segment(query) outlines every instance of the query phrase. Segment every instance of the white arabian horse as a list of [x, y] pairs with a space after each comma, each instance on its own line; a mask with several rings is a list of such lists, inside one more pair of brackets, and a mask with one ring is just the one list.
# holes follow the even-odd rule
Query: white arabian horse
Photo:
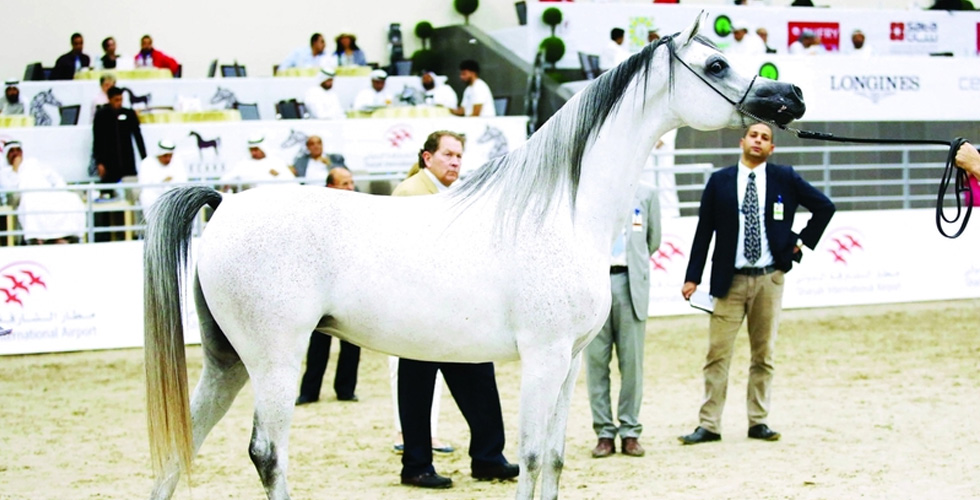
[[[682, 125], [704, 130], [744, 125], [742, 115], [783, 125], [803, 115], [801, 92], [792, 85], [738, 75], [710, 42], [696, 35], [703, 13], [688, 30], [651, 45], [599, 78], [563, 106], [523, 147], [489, 162], [449, 193], [420, 197], [387, 197], [312, 187], [268, 187], [225, 196], [205, 186], [172, 190], [158, 201], [150, 215], [145, 244], [145, 346], [150, 447], [156, 478], [152, 499], [171, 498], [181, 471], [189, 471], [191, 458], [249, 378], [254, 389], [255, 405], [249, 453], [269, 499], [287, 499], [288, 435], [301, 367], [311, 330], [316, 329], [370, 349], [412, 359], [459, 362], [521, 360], [518, 499], [531, 499], [540, 474], [542, 498], [557, 499], [563, 462], [566, 421], [581, 351], [601, 328], [610, 307], [609, 256], [646, 160], [661, 134]], [[218, 207], [199, 241], [195, 294], [204, 354], [203, 372], [189, 404], [180, 300], [187, 270], [190, 226], [204, 204]]]

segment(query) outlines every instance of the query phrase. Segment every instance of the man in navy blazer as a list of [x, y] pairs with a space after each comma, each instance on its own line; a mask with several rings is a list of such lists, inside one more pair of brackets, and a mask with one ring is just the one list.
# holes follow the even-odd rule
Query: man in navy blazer
[[[740, 142], [742, 152], [739, 164], [719, 170], [710, 177], [702, 196], [697, 227], [682, 293], [689, 300], [701, 281], [711, 239], [715, 236], [710, 285], [714, 306], [709, 329], [710, 345], [704, 368], [705, 396], [700, 412], [700, 425], [692, 434], [679, 437], [684, 445], [721, 440], [721, 415], [725, 404], [729, 367], [736, 334], [747, 315], [751, 349], [751, 361], [747, 395], [749, 438], [776, 441], [781, 435], [768, 427], [767, 423], [773, 367], [773, 354], [781, 310], [784, 276], [802, 256], [802, 245], [814, 249], [836, 209], [827, 197], [802, 178], [792, 167], [766, 163], [773, 150], [772, 130], [768, 125], [757, 123], [749, 127]], [[798, 206], [806, 207], [812, 214], [805, 228], [797, 235], [792, 229]]]

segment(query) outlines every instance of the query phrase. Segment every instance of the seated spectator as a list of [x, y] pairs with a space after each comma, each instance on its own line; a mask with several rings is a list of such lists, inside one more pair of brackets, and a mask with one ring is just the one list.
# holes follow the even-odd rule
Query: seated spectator
[[453, 113], [459, 116], [469, 116], [492, 117], [496, 116], [493, 95], [488, 85], [479, 77], [480, 71], [479, 64], [473, 60], [465, 60], [460, 63], [460, 78], [466, 85], [461, 98], [460, 105]]
[[336, 59], [337, 66], [366, 66], [367, 64], [365, 55], [362, 50], [357, 47], [355, 35], [348, 33], [342, 33], [336, 37], [337, 48], [333, 55]]
[[24, 115], [24, 106], [19, 99], [19, 89], [18, 87], [19, 81], [11, 79], [6, 81], [5, 98], [0, 106], [0, 115]]
[[661, 37], [659, 34], [658, 29], [654, 27], [649, 27], [647, 34], [647, 43], [654, 43], [658, 41]]
[[293, 165], [290, 169], [296, 177], [303, 178], [305, 184], [316, 185], [323, 185], [328, 177], [328, 173], [331, 168], [340, 166], [345, 167], [344, 156], [337, 154], [325, 155], [322, 140], [319, 136], [313, 135], [306, 140], [306, 151], [298, 155], [294, 160]]
[[305, 94], [304, 101], [307, 110], [312, 118], [319, 119], [345, 119], [346, 115], [338, 97], [337, 92], [332, 90], [335, 73], [334, 69], [330, 68], [321, 68], [318, 78], [318, 84], [308, 89]]
[[133, 60], [127, 59], [116, 52], [117, 45], [113, 37], [108, 37], [103, 40], [101, 45], [104, 51], [104, 55], [97, 60], [96, 65], [97, 69], [101, 69], [105, 70], [112, 69], [127, 70], [133, 68]]
[[866, 44], [865, 36], [860, 29], [856, 29], [852, 32], [851, 39], [851, 46], [847, 53], [867, 58], [872, 56], [872, 48]]
[[377, 69], [370, 72], [372, 88], [361, 90], [356, 96], [352, 107], [355, 111], [370, 112], [383, 107], [390, 106], [394, 100], [394, 96], [386, 87], [387, 73], [383, 70]]
[[85, 231], [86, 225], [84, 204], [76, 193], [68, 191], [29, 191], [33, 189], [66, 188], [67, 184], [57, 172], [33, 158], [24, 159], [21, 143], [17, 141], [10, 141], [5, 146], [7, 163], [0, 174], [0, 188], [9, 189], [26, 190], [16, 195], [10, 204], [16, 208], [20, 225], [24, 232], [24, 240], [29, 244], [77, 243]]
[[71, 34], [71, 51], [59, 57], [56, 61], [50, 76], [49, 80], [70, 80], [74, 78], [74, 74], [84, 68], [90, 67], [90, 57], [82, 52], [84, 41], [82, 35], [78, 33]]
[[158, 185], [165, 183], [183, 183], [188, 181], [188, 173], [182, 159], [174, 157], [175, 144], [171, 141], [165, 139], [158, 141], [156, 154], [143, 159], [139, 168], [138, 180], [141, 185], [140, 190], [139, 200], [144, 212], [164, 193], [173, 187]]
[[766, 53], [766, 46], [762, 39], [755, 35], [750, 33], [747, 23], [741, 20], [735, 20], [732, 24], [733, 43], [725, 49], [725, 53], [729, 55], [757, 55]]
[[[241, 191], [255, 186], [241, 183], [256, 182], [281, 179], [294, 179], [295, 177], [292, 172], [283, 160], [267, 155], [263, 148], [265, 140], [264, 135], [258, 134], [248, 138], [249, 157], [239, 162], [232, 168], [220, 177], [220, 181], [225, 184], [230, 184], [224, 190]], [[232, 181], [239, 184], [231, 185]]]
[[975, 10], [974, 5], [968, 0], [935, 0], [934, 5], [927, 10], [945, 10], [949, 11], [958, 10]]
[[768, 43], [768, 30], [764, 27], [759, 27], [756, 31], [757, 36], [762, 40], [765, 46], [766, 53], [771, 54], [777, 53], [776, 49], [769, 46]]
[[114, 75], [107, 73], [101, 76], [99, 81], [101, 92], [99, 92], [93, 100], [91, 108], [91, 116], [93, 121], [99, 108], [109, 103], [108, 92], [109, 89], [115, 86], [116, 82]]
[[606, 71], [616, 66], [630, 57], [630, 53], [623, 45], [625, 37], [625, 31], [620, 28], [613, 28], [610, 33], [610, 40], [600, 54], [599, 62], [599, 66], [602, 71]]
[[435, 78], [436, 75], [430, 71], [424, 71], [421, 77], [421, 83], [424, 90], [423, 102], [427, 105], [444, 107], [451, 110], [457, 109], [458, 105], [457, 97], [454, 90], [448, 85], [438, 83]]
[[311, 36], [309, 47], [300, 47], [295, 50], [283, 61], [278, 66], [277, 71], [289, 68], [312, 68], [323, 67], [328, 64], [327, 56], [325, 53], [325, 38], [319, 33], [315, 33]]
[[790, 54], [796, 54], [813, 55], [825, 53], [825, 50], [818, 37], [814, 31], [808, 29], [804, 29], [797, 40], [790, 44], [788, 50]]
[[152, 67], [169, 69], [173, 76], [178, 76], [179, 65], [176, 60], [154, 48], [152, 38], [148, 35], [144, 35], [141, 39], [141, 50], [134, 58], [134, 65], [137, 67]]

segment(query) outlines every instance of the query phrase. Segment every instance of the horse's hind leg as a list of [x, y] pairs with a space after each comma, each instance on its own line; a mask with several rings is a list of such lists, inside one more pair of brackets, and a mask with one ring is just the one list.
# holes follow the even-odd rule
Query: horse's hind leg
[[[193, 439], [193, 449], [195, 456], [210, 431], [229, 409], [238, 393], [248, 379], [248, 375], [238, 355], [214, 320], [201, 293], [199, 285], [195, 279], [195, 299], [200, 322], [202, 346], [204, 355], [202, 373], [191, 399], [191, 416]], [[180, 478], [176, 457], [167, 466], [165, 473], [157, 479], [152, 491], [151, 499], [170, 499]]]
[[547, 433], [545, 444], [545, 460], [542, 471], [541, 498], [546, 499], [556, 499], [559, 495], [559, 482], [564, 463], [565, 439], [569, 409], [576, 379], [579, 372], [582, 356], [580, 352], [572, 361], [562, 387]]
[[[533, 345], [533, 342], [522, 342], [522, 336], [518, 334], [518, 346], [521, 358], [520, 433], [520, 444], [519, 448], [521, 472], [519, 477], [516, 499], [521, 500], [533, 499], [535, 486], [543, 466], [550, 468], [555, 464], [544, 464], [545, 457], [551, 457], [549, 435], [550, 421], [555, 415], [560, 393], [563, 388], [572, 363], [571, 346], [553, 345]], [[560, 427], [564, 429], [564, 421]]]
[[264, 486], [269, 500], [285, 500], [289, 498], [286, 476], [288, 465], [288, 435], [294, 408], [294, 402], [296, 395], [296, 383], [300, 374], [299, 355], [294, 363], [268, 363], [251, 373], [256, 400], [253, 421], [253, 431], [249, 448], [249, 454]]

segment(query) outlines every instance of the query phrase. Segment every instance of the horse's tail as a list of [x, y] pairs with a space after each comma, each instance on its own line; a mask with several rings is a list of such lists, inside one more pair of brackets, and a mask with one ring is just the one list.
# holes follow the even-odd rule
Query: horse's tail
[[199, 210], [206, 204], [216, 209], [221, 200], [221, 193], [209, 187], [192, 186], [172, 190], [161, 196], [147, 215], [148, 220], [144, 246], [144, 344], [147, 399], [147, 410], [150, 452], [154, 471], [159, 477], [167, 462], [176, 458], [184, 473], [189, 472], [193, 450], [181, 305], [187, 275], [188, 253], [193, 222]]

